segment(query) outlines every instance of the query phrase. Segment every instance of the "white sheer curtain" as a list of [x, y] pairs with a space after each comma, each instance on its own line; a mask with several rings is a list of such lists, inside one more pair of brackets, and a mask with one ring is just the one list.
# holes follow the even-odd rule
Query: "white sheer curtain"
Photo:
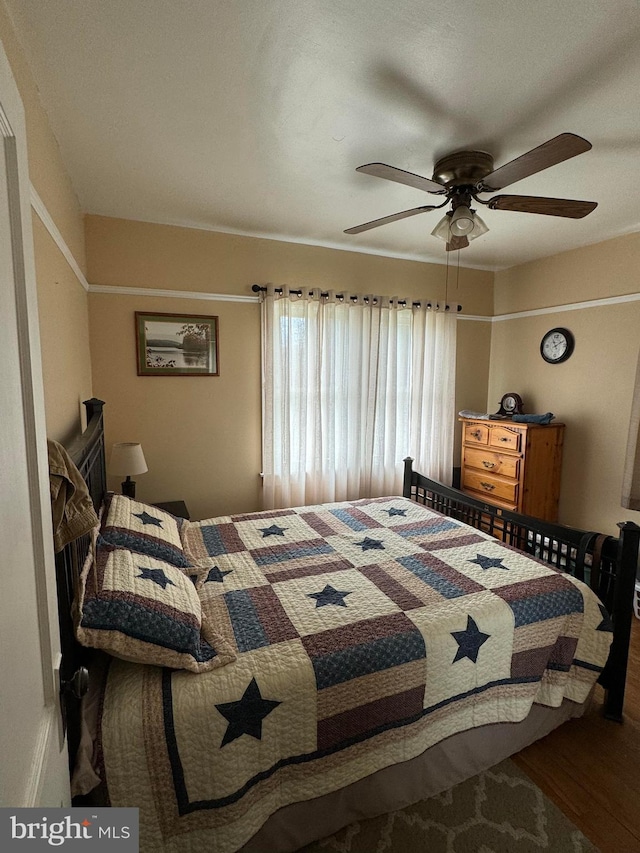
[[453, 444], [456, 329], [456, 312], [406, 306], [386, 297], [359, 297], [355, 302], [330, 293], [327, 299], [317, 291], [302, 297], [268, 288], [262, 302], [263, 430], [264, 508], [302, 505], [402, 493], [403, 457], [413, 455], [417, 469], [444, 482], [451, 482]]

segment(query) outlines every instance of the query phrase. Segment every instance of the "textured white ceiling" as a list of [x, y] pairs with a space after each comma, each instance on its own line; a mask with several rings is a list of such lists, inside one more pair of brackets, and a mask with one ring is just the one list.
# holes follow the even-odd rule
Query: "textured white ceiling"
[[234, 232], [440, 262], [445, 261], [444, 244], [429, 234], [440, 217], [439, 211], [402, 220], [356, 236], [343, 235], [344, 228], [439, 199], [431, 194], [354, 172], [359, 164], [380, 161], [430, 177], [435, 159], [451, 151], [476, 148], [492, 152], [497, 167], [565, 130], [590, 139], [593, 150], [510, 186], [507, 192], [598, 201], [596, 212], [581, 220], [490, 210], [481, 213], [491, 231], [460, 252], [460, 265], [498, 269], [640, 229], [640, 7], [637, 0], [328, 0], [5, 0], [33, 71], [75, 189], [84, 212]]

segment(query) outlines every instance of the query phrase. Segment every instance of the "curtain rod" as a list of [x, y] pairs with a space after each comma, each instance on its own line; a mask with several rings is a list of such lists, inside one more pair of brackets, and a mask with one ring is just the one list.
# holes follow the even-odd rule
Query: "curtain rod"
[[[252, 289], [253, 293], [266, 292], [268, 287], [256, 284], [252, 285]], [[304, 291], [291, 289], [289, 292], [294, 295], [302, 296]], [[411, 303], [412, 307], [420, 308], [422, 303], [419, 301]], [[407, 305], [407, 300], [398, 300], [396, 304], [403, 305]], [[283, 288], [274, 288], [274, 292], [279, 293], [283, 293]], [[462, 306], [459, 303], [455, 308], [458, 313], [462, 310]], [[323, 298], [327, 298], [329, 294], [325, 292], [321, 292], [320, 296]], [[359, 297], [350, 295], [349, 300], [356, 301]], [[431, 308], [433, 303], [430, 301], [426, 303], [426, 308]], [[344, 300], [345, 296], [341, 293], [338, 297]], [[448, 304], [445, 307], [445, 311], [451, 310]], [[435, 302], [436, 309], [439, 308], [439, 303]], [[310, 291], [308, 295], [312, 295]]]

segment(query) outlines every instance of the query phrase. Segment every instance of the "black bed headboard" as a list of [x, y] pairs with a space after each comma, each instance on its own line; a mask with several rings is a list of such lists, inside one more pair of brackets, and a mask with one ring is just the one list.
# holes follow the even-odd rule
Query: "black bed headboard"
[[[91, 651], [76, 642], [73, 612], [73, 604], [81, 570], [91, 547], [91, 535], [87, 534], [70, 543], [55, 557], [60, 635], [62, 658], [60, 671], [61, 685], [61, 706], [67, 734], [70, 766], [74, 765], [80, 734], [80, 700], [88, 686], [88, 672], [86, 666]], [[106, 469], [103, 415], [103, 401], [93, 398], [84, 402], [87, 415], [87, 426], [83, 433], [66, 445], [66, 450], [87, 484], [94, 506], [98, 512], [106, 491]]]

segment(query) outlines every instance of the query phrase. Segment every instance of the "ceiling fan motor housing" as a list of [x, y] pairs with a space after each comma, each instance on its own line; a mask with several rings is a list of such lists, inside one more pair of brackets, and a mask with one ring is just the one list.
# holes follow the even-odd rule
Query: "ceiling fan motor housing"
[[472, 186], [477, 184], [494, 170], [494, 163], [492, 155], [486, 152], [478, 151], [459, 151], [441, 158], [435, 165], [433, 175], [433, 180], [447, 187], [466, 186]]

